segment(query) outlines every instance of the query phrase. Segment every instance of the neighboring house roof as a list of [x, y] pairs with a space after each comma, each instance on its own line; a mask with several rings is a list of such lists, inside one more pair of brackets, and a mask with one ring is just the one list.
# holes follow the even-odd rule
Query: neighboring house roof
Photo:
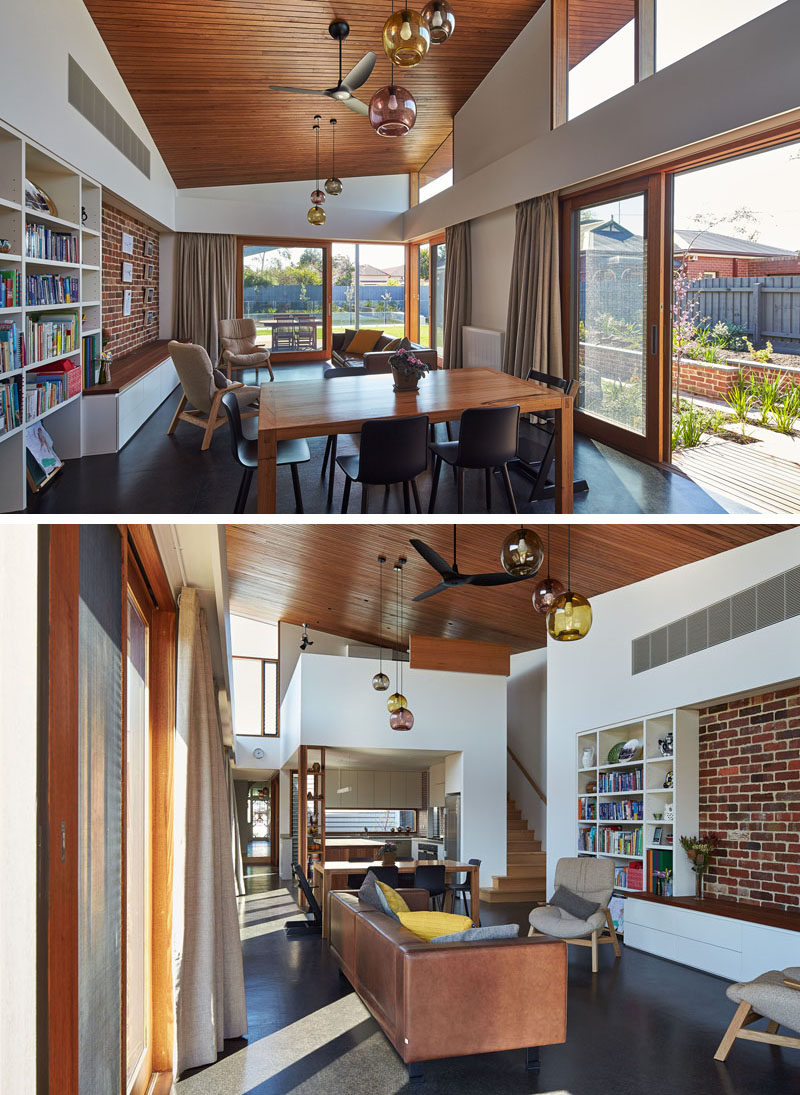
[[768, 245], [760, 242], [697, 229], [674, 229], [675, 249], [676, 253], [695, 252], [699, 254], [731, 255], [751, 257], [797, 258], [798, 252]]
[[386, 272], [390, 277], [403, 279], [405, 276], [405, 266], [395, 266], [386, 268]]
[[605, 221], [583, 221], [580, 225], [580, 242], [581, 250], [619, 255], [624, 254], [641, 255], [643, 244], [642, 237], [633, 233], [612, 218]]
[[368, 264], [361, 264], [359, 267], [359, 273], [361, 277], [377, 277], [384, 278], [388, 276], [387, 271], [376, 268]]

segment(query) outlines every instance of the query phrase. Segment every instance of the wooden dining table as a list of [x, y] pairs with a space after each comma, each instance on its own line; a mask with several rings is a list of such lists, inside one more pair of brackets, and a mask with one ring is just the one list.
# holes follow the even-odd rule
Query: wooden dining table
[[[347, 875], [356, 875], [365, 876], [371, 867], [380, 867], [383, 863], [379, 860], [374, 862], [313, 861], [314, 886], [321, 886], [321, 898], [320, 903], [323, 918], [322, 933], [323, 938], [329, 938], [329, 896], [332, 890], [347, 889]], [[470, 915], [475, 927], [480, 925], [480, 882], [478, 865], [449, 860], [426, 860], [397, 860], [396, 865], [400, 875], [400, 887], [413, 885], [407, 876], [413, 876], [417, 866], [445, 865], [445, 877], [465, 873], [469, 876], [470, 888]]]
[[573, 506], [573, 401], [571, 396], [533, 381], [528, 381], [494, 369], [484, 367], [457, 370], [435, 369], [421, 381], [418, 392], [394, 392], [392, 374], [361, 375], [328, 381], [320, 379], [262, 384], [258, 428], [258, 512], [276, 513], [277, 489], [277, 444], [279, 440], [357, 433], [367, 420], [427, 414], [432, 423], [458, 420], [465, 409], [518, 404], [522, 412], [555, 411], [555, 512], [571, 513]]

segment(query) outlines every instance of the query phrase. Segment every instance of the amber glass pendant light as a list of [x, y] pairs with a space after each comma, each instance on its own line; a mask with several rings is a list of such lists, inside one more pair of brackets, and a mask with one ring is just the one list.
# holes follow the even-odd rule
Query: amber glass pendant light
[[500, 559], [504, 570], [509, 574], [516, 577], [529, 577], [535, 575], [541, 567], [544, 555], [543, 545], [538, 535], [532, 531], [521, 526], [518, 530], [508, 535], [503, 542]]
[[395, 12], [393, 0], [391, 16], [386, 21], [383, 31], [383, 43], [386, 54], [392, 62], [400, 67], [414, 67], [423, 60], [429, 49], [431, 40], [430, 29], [420, 12], [405, 6]]
[[331, 159], [331, 173], [324, 183], [324, 188], [327, 193], [332, 196], [337, 196], [341, 194], [343, 189], [343, 184], [341, 179], [336, 176], [335, 169], [335, 129], [337, 122], [337, 118], [330, 118], [330, 122], [332, 142]]
[[564, 591], [564, 586], [559, 580], [550, 577], [550, 526], [548, 523], [547, 540], [547, 577], [537, 583], [532, 596], [532, 601], [535, 611], [542, 615], [548, 615], [556, 600]]
[[450, 38], [455, 28], [455, 17], [451, 7], [445, 0], [430, 0], [421, 12], [422, 18], [429, 28], [431, 40], [434, 44], [442, 44]]
[[571, 531], [568, 525], [568, 575], [567, 590], [557, 597], [551, 609], [547, 619], [549, 635], [556, 641], [574, 641], [585, 637], [592, 625], [592, 608], [587, 598], [571, 591]]
[[382, 629], [383, 613], [382, 580], [383, 566], [386, 561], [386, 557], [382, 555], [378, 555], [379, 569], [379, 671], [372, 678], [372, 687], [377, 691], [384, 691], [388, 689], [390, 683], [389, 678], [382, 670]]
[[[396, 691], [388, 698], [387, 707], [390, 713], [390, 726], [393, 730], [402, 731], [411, 730], [414, 724], [414, 716], [407, 707], [407, 701], [402, 691], [403, 661], [399, 657], [395, 667], [395, 681]], [[397, 648], [399, 653], [403, 631], [402, 624], [403, 584], [402, 570], [406, 560], [401, 557], [394, 566], [396, 577], [397, 605]]]
[[316, 145], [316, 187], [311, 196], [312, 205], [307, 214], [307, 219], [310, 224], [317, 226], [325, 225], [326, 217], [325, 211], [321, 207], [325, 200], [325, 195], [319, 186], [319, 143], [321, 115], [315, 115], [313, 129], [315, 131]]

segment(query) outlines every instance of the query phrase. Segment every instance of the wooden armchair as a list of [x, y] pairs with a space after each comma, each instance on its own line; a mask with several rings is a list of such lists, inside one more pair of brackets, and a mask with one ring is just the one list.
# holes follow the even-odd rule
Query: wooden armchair
[[210, 446], [214, 431], [228, 421], [221, 407], [221, 397], [227, 391], [235, 390], [244, 418], [258, 415], [259, 388], [230, 381], [226, 385], [218, 388], [217, 381], [223, 375], [215, 370], [205, 348], [195, 344], [170, 341], [168, 348], [183, 389], [183, 394], [168, 430], [168, 435], [173, 434], [179, 421], [186, 421], [205, 430], [201, 450], [207, 450]]
[[529, 937], [539, 933], [564, 940], [567, 944], [592, 947], [592, 973], [598, 973], [598, 944], [612, 944], [616, 957], [621, 957], [620, 947], [608, 905], [613, 891], [614, 881], [614, 862], [610, 859], [597, 859], [590, 857], [567, 857], [559, 860], [555, 871], [555, 887], [562, 886], [588, 901], [599, 904], [599, 908], [585, 919], [572, 916], [559, 907], [546, 904], [535, 907], [529, 915]]
[[257, 381], [260, 367], [265, 366], [270, 374], [270, 379], [274, 381], [274, 375], [270, 363], [270, 355], [266, 347], [257, 343], [257, 325], [253, 318], [219, 320], [220, 355], [219, 366], [225, 368], [230, 381], [232, 368], [240, 369], [255, 368]]
[[[781, 971], [777, 970], [768, 971], [751, 981], [730, 985], [726, 991], [728, 998], [739, 1005], [715, 1055], [715, 1060], [725, 1061], [736, 1039], [755, 1041], [788, 1048], [800, 1049], [800, 1038], [778, 1033], [780, 1025], [796, 1032], [800, 1031], [800, 967], [790, 967]], [[768, 1022], [766, 1030], [745, 1029], [765, 1017]]]

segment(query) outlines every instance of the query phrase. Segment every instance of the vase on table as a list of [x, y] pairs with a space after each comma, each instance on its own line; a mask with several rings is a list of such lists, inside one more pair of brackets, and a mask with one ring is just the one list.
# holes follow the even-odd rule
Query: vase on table
[[394, 866], [396, 862], [396, 852], [384, 852], [382, 856], [382, 866], [388, 867], [390, 866]]
[[698, 900], [702, 900], [704, 893], [704, 872], [695, 872], [696, 876], [696, 897]]

